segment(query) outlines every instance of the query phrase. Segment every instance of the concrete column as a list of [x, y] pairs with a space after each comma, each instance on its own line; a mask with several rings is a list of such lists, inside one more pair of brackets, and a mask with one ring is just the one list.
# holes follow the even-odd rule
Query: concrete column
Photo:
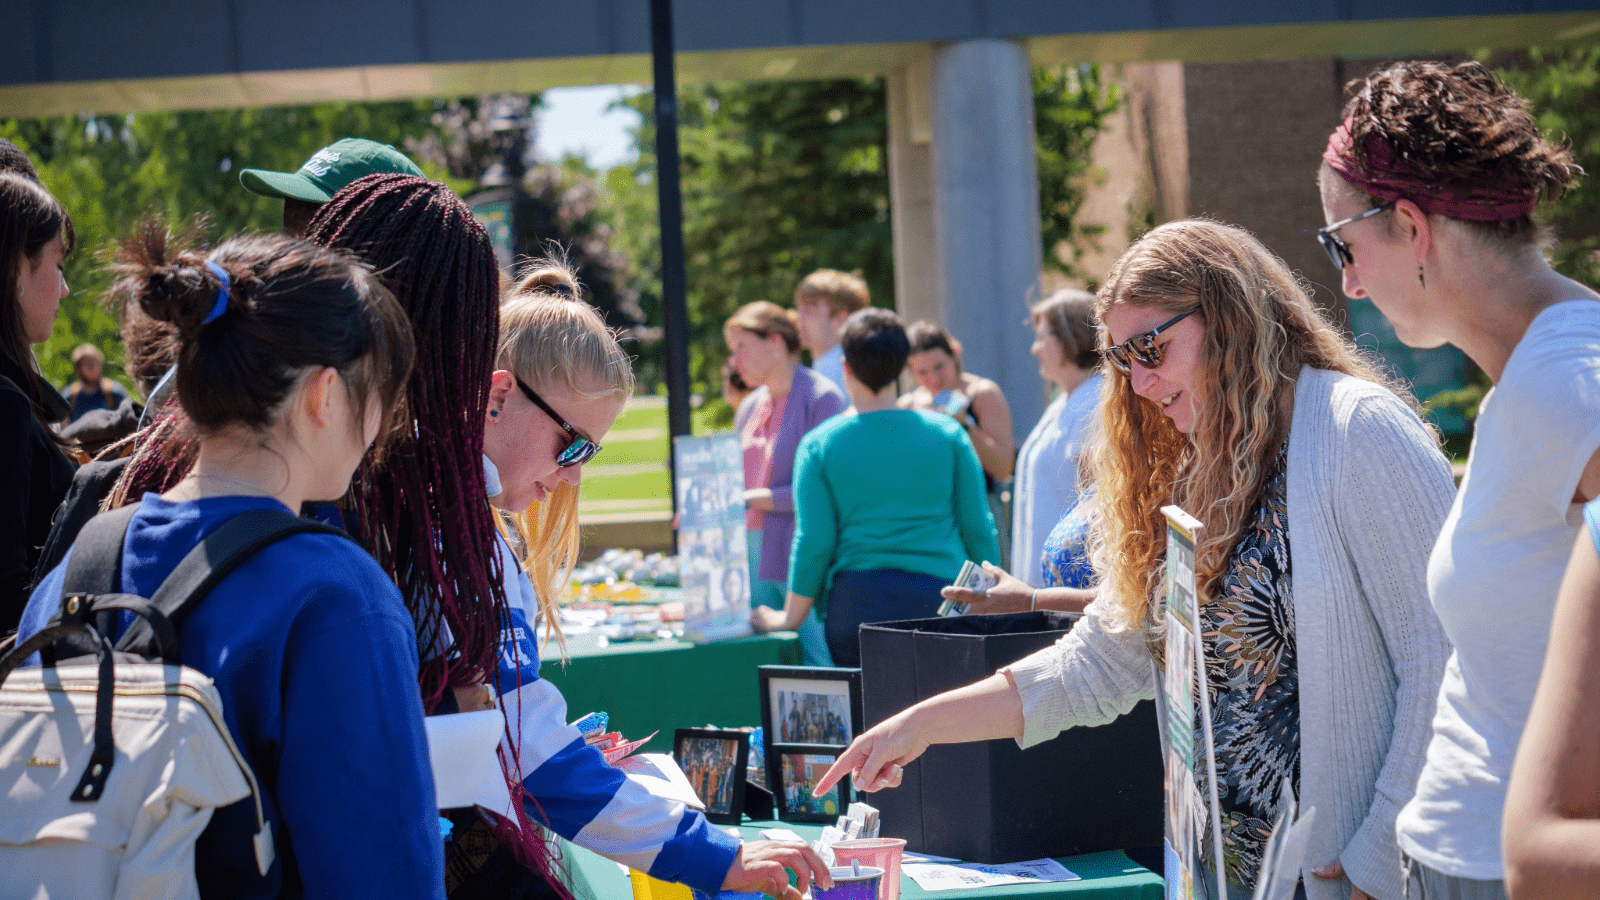
[[1020, 442], [1042, 413], [1046, 401], [1036, 362], [1029, 352], [1031, 329], [1026, 325], [1027, 299], [1039, 280], [1042, 260], [1030, 63], [1021, 44], [998, 40], [979, 40], [938, 47], [931, 57], [932, 160], [935, 243], [942, 321], [963, 344], [965, 369], [997, 381], [1011, 405], [1015, 435]]
[[925, 53], [917, 62], [889, 71], [887, 79], [888, 129], [888, 153], [895, 284], [895, 308], [908, 322], [923, 319], [940, 320], [942, 307], [935, 240], [932, 168], [931, 81], [930, 56]]

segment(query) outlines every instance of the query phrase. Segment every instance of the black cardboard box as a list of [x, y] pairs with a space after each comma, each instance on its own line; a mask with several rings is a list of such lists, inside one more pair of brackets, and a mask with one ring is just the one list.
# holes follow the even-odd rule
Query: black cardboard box
[[[1153, 704], [1144, 700], [1128, 714], [1102, 727], [1068, 729], [1056, 738], [1023, 752], [1012, 740], [936, 746], [906, 767], [901, 787], [868, 795], [865, 800], [881, 810], [882, 835], [905, 838], [909, 850], [985, 863], [1001, 863], [1161, 844], [1163, 795], [1159, 739]], [[1076, 614], [1043, 611], [1011, 615], [938, 618], [866, 624], [860, 630], [864, 715], [869, 727], [923, 699], [985, 678], [1000, 668], [1053, 643], [1079, 619]]]

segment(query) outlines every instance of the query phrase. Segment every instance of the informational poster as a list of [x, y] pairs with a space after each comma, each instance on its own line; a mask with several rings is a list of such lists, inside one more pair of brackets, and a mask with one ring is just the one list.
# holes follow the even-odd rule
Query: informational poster
[[681, 436], [674, 439], [675, 479], [679, 513], [678, 540], [680, 574], [685, 606], [685, 639], [704, 643], [751, 634], [750, 572], [746, 537], [742, 454], [737, 435], [731, 432], [700, 437]]
[[[1202, 524], [1174, 505], [1161, 509], [1168, 521], [1163, 691], [1165, 704], [1163, 745], [1166, 804], [1165, 835], [1166, 900], [1191, 900], [1204, 895], [1204, 888], [1196, 883], [1203, 822], [1209, 818], [1213, 860], [1217, 860], [1217, 898], [1227, 898], [1220, 816], [1210, 704], [1204, 673], [1204, 648], [1200, 638], [1195, 571], [1195, 549]], [[1210, 798], [1200, 796], [1196, 773], [1205, 765]], [[1196, 740], [1196, 715], [1203, 725], [1203, 740]]]

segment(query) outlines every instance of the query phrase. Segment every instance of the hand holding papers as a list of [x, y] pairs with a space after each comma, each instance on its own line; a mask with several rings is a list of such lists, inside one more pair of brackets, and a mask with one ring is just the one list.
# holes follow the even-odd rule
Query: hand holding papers
[[424, 721], [439, 808], [448, 809], [478, 805], [503, 816], [511, 810], [511, 798], [496, 751], [504, 729], [504, 717], [499, 709], [427, 717]]

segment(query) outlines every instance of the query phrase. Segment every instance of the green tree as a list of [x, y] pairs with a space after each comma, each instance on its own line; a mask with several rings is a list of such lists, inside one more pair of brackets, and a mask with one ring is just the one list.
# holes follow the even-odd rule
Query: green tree
[[1121, 92], [1116, 86], [1103, 81], [1099, 66], [1085, 65], [1074, 67], [1036, 67], [1032, 73], [1034, 98], [1037, 166], [1040, 193], [1041, 231], [1044, 265], [1072, 277], [1088, 280], [1099, 274], [1084, 272], [1077, 266], [1083, 254], [1105, 230], [1104, 226], [1082, 221], [1080, 213], [1090, 187], [1101, 178], [1092, 165], [1091, 147], [1107, 119], [1120, 105]]
[[[860, 272], [877, 304], [893, 305], [892, 237], [889, 212], [887, 98], [882, 78], [682, 86], [678, 99], [687, 283], [691, 334], [691, 380], [697, 390], [714, 396], [719, 390], [718, 366], [726, 356], [720, 326], [738, 306], [760, 298], [788, 305], [801, 278], [821, 266]], [[1093, 173], [1088, 150], [1107, 115], [1117, 107], [1118, 93], [1103, 82], [1098, 67], [1038, 68], [1033, 75], [1040, 189], [1041, 229], [1047, 264], [1070, 274], [1085, 246], [1102, 230], [1081, 221], [1079, 213]], [[660, 324], [659, 248], [651, 94], [645, 93], [624, 102], [641, 113], [643, 123], [634, 136], [639, 162], [607, 174], [604, 206], [617, 222], [617, 246], [635, 261], [635, 285], [649, 322]], [[641, 381], [648, 386], [660, 382], [659, 351], [643, 354]]]
[[1498, 68], [1503, 80], [1529, 101], [1537, 122], [1547, 134], [1567, 140], [1579, 165], [1589, 174], [1543, 211], [1552, 225], [1557, 240], [1551, 251], [1552, 264], [1563, 274], [1591, 285], [1600, 284], [1600, 159], [1600, 47], [1587, 45], [1549, 49], [1534, 48], [1507, 60]]
[[50, 341], [36, 349], [44, 373], [59, 385], [70, 379], [70, 349], [79, 342], [92, 341], [108, 353], [107, 374], [121, 375], [117, 323], [99, 303], [110, 281], [103, 253], [140, 218], [155, 212], [176, 219], [204, 215], [211, 238], [251, 230], [277, 230], [281, 224], [281, 204], [245, 191], [238, 182], [238, 169], [250, 167], [293, 171], [318, 148], [352, 134], [403, 147], [407, 139], [420, 139], [433, 129], [434, 100], [378, 103], [334, 103], [309, 106], [0, 120], [0, 135], [11, 139], [32, 156], [45, 186], [59, 198], [72, 217], [79, 246], [65, 269], [70, 290]]

